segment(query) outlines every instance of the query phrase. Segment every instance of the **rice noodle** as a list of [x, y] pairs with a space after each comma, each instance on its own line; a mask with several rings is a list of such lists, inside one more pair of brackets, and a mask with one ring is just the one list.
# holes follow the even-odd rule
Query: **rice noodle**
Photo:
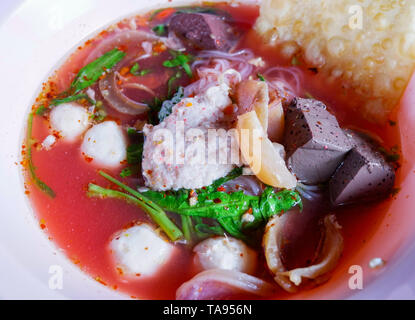
[[[198, 59], [192, 64], [192, 68], [197, 70], [197, 74], [199, 79], [188, 86], [184, 90], [185, 97], [197, 93], [202, 92], [226, 79], [229, 84], [234, 84], [248, 78], [252, 73], [255, 67], [255, 66], [248, 62], [255, 56], [250, 50], [245, 49], [233, 53], [229, 53], [218, 51], [205, 50], [200, 52], [197, 57]], [[232, 69], [236, 71], [228, 71]]]
[[116, 110], [122, 113], [128, 114], [135, 115], [141, 114], [147, 111], [149, 107], [146, 104], [137, 102], [130, 99], [126, 96], [123, 93], [117, 86], [117, 72], [111, 72], [103, 79], [99, 81], [99, 88], [103, 97], [110, 106]]
[[126, 60], [132, 57], [138, 53], [139, 47], [136, 45], [144, 41], [154, 41], [160, 38], [148, 32], [136, 30], [122, 30], [111, 35], [101, 41], [94, 50], [90, 53], [86, 59], [86, 64], [96, 59], [105, 53], [115, 48], [120, 46], [127, 47], [125, 51], [127, 54], [126, 58], [123, 58]]
[[[203, 91], [216, 84], [220, 74], [222, 74], [229, 69], [233, 69], [240, 73], [240, 81], [248, 79], [258, 67], [253, 63], [255, 57], [252, 51], [248, 49], [244, 49], [239, 51], [231, 53], [213, 50], [208, 50], [202, 51], [197, 55], [198, 59], [193, 63], [192, 68], [197, 70], [199, 80], [185, 88], [185, 95], [188, 96]], [[274, 67], [267, 70], [263, 74], [270, 89], [276, 90], [282, 101], [289, 101], [296, 96], [301, 96], [302, 76], [300, 70], [295, 67]]]
[[277, 91], [281, 99], [288, 101], [297, 96], [301, 96], [301, 91], [302, 77], [301, 73], [299, 69], [295, 67], [274, 67], [269, 69], [263, 74], [266, 80], [269, 87]]
[[323, 191], [321, 186], [317, 185], [307, 185], [300, 182], [298, 182], [296, 190], [298, 191], [301, 196], [308, 200], [315, 200], [322, 197], [323, 196], [322, 191]]
[[[90, 54], [86, 60], [91, 61], [115, 47], [126, 47], [126, 51], [127, 55], [124, 59], [122, 64], [118, 64], [111, 73], [99, 82], [99, 88], [104, 99], [114, 109], [122, 113], [136, 115], [146, 112], [149, 108], [146, 104], [131, 100], [123, 92], [125, 88], [133, 88], [145, 91], [155, 97], [155, 92], [143, 84], [135, 83], [129, 83], [118, 72], [123, 65], [151, 56], [152, 50], [152, 42], [160, 38], [148, 32], [135, 30], [122, 30], [101, 41], [95, 49]], [[140, 46], [145, 53], [136, 58], [135, 57], [140, 51]], [[118, 79], [122, 79], [123, 85], [118, 87]]]

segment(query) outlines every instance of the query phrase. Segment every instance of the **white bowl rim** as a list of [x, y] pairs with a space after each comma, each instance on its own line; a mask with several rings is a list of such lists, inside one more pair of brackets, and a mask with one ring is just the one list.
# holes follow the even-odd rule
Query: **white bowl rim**
[[[5, 76], [0, 79], [0, 88], [2, 88], [4, 108], [11, 106], [14, 110], [6, 117], [0, 117], [0, 144], [5, 151], [0, 154], [0, 195], [2, 223], [0, 225], [0, 261], [4, 262], [0, 268], [0, 298], [7, 299], [121, 299], [127, 297], [104, 287], [82, 272], [68, 260], [40, 230], [33, 216], [29, 202], [23, 193], [21, 169], [16, 163], [20, 161], [19, 153], [24, 131], [23, 116], [27, 116], [28, 109], [40, 87], [39, 83], [47, 77], [56, 65], [70, 53], [78, 44], [111, 23], [138, 11], [151, 9], [146, 3], [133, 0], [72, 0], [69, 6], [66, 0], [13, 1], [4, 0], [8, 5], [0, 18], [0, 40], [8, 50], [7, 59], [0, 59], [0, 68]], [[400, 249], [399, 256], [412, 257], [405, 259], [398, 259], [390, 264], [383, 276], [367, 286], [365, 290], [350, 294], [349, 298], [356, 299], [415, 298], [415, 276], [410, 261], [415, 258], [415, 245], [408, 244]], [[51, 274], [49, 267], [56, 265], [61, 266], [64, 271], [64, 286], [62, 290], [51, 290], [48, 285]], [[171, 3], [167, 0], [152, 1], [151, 7], [167, 6]], [[196, 1], [179, 1], [185, 3]]]

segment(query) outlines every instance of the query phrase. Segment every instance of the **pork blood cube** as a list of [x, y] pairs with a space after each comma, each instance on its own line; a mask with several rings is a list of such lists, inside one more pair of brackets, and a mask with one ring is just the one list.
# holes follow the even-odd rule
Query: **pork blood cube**
[[301, 181], [308, 184], [316, 184], [328, 181], [331, 176], [342, 161], [351, 147], [351, 143], [343, 132], [334, 116], [330, 113], [322, 102], [312, 99], [307, 99], [295, 98], [287, 108], [285, 114], [285, 121], [284, 144], [287, 154], [287, 163], [288, 167], [297, 177]]
[[381, 153], [377, 150], [376, 146], [368, 137], [350, 130], [344, 130], [352, 142], [353, 148], [346, 157], [334, 174], [329, 183], [330, 198], [333, 205], [342, 205], [352, 203], [362, 199], [367, 200], [371, 200], [387, 196], [391, 191], [394, 185], [395, 176], [395, 172], [393, 168], [385, 159]]
[[232, 40], [233, 36], [232, 29], [221, 17], [215, 15], [202, 13], [181, 13], [174, 16], [171, 20], [168, 28], [173, 31], [186, 42], [186, 44], [196, 49], [217, 50], [225, 51], [229, 50], [233, 41]]

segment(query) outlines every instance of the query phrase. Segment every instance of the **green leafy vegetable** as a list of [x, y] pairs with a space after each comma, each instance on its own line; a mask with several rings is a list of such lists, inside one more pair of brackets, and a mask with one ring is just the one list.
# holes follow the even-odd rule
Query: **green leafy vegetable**
[[95, 101], [90, 98], [87, 94], [77, 94], [65, 98], [59, 99], [55, 99], [51, 101], [51, 105], [53, 106], [57, 106], [61, 104], [67, 103], [84, 99], [88, 101], [90, 104], [95, 105], [96, 103]]
[[395, 147], [393, 147], [388, 150], [386, 148], [382, 147], [379, 148], [379, 150], [383, 155], [385, 158], [387, 162], [395, 162], [399, 161], [400, 157], [399, 151], [397, 146]]
[[168, 81], [168, 97], [172, 96], [171, 95], [172, 88], [175, 81], [181, 77], [182, 75], [180, 71], [179, 70], [176, 74], [171, 77]]
[[301, 65], [301, 63], [299, 59], [298, 60], [297, 56], [293, 56], [291, 62], [292, 65], [297, 66]]
[[170, 60], [167, 60], [163, 62], [163, 66], [169, 68], [182, 67], [189, 77], [192, 78], [193, 74], [191, 68], [189, 64], [194, 58], [189, 54], [185, 54], [176, 51], [170, 50], [170, 54], [174, 57]]
[[131, 67], [130, 72], [131, 74], [136, 75], [140, 68], [139, 64], [137, 63], [136, 63]]
[[[237, 168], [227, 176], [216, 181], [211, 186], [193, 191], [184, 189], [176, 191], [159, 192], [150, 190], [143, 194], [166, 210], [186, 216], [214, 219], [218, 221], [223, 229], [233, 236], [241, 239], [245, 239], [244, 230], [257, 227], [263, 224], [271, 217], [276, 214], [280, 214], [288, 210], [297, 205], [301, 205], [301, 199], [298, 193], [292, 190], [283, 190], [276, 193], [272, 187], [267, 187], [261, 196], [246, 195], [241, 191], [227, 193], [225, 188], [220, 187], [226, 182], [235, 178], [241, 174], [241, 168]], [[242, 215], [250, 211], [255, 218], [253, 222], [245, 223], [241, 220]], [[189, 198], [197, 196], [197, 203], [191, 206]]]
[[132, 66], [134, 67], [131, 67], [130, 72], [132, 74], [135, 76], [143, 76], [151, 72], [151, 70], [150, 69], [146, 69], [140, 70], [140, 67], [138, 63], [136, 63]]
[[127, 134], [129, 138], [132, 143], [127, 147], [127, 163], [130, 165], [121, 171], [120, 176], [123, 178], [128, 177], [136, 174], [139, 172], [142, 159], [143, 147], [144, 140], [143, 133], [139, 131], [134, 128], [127, 128]]
[[27, 151], [26, 155], [28, 163], [28, 167], [30, 175], [37, 187], [53, 199], [56, 195], [55, 192], [45, 183], [40, 179], [39, 178], [36, 173], [36, 168], [34, 165], [32, 157], [32, 150], [33, 142], [32, 133], [34, 113], [32, 111], [29, 115], [28, 119], [27, 132], [26, 143]]
[[301, 199], [297, 191], [289, 190], [283, 190], [279, 192], [275, 192], [272, 187], [267, 187], [261, 195], [259, 201], [257, 208], [255, 203], [252, 207], [255, 220], [251, 222], [244, 225], [245, 228], [257, 227], [261, 221], [266, 221], [277, 213], [281, 213], [285, 212], [289, 210], [293, 207], [297, 205], [302, 209], [302, 204]]
[[129, 128], [128, 127], [127, 132], [129, 138], [132, 143], [127, 147], [127, 163], [131, 165], [135, 165], [141, 163], [142, 157], [143, 147], [144, 141], [144, 137], [142, 132], [134, 129], [135, 128]]
[[80, 70], [72, 83], [69, 91], [75, 94], [90, 86], [96, 82], [103, 74], [107, 72], [111, 69], [125, 57], [126, 53], [116, 48], [104, 54], [84, 67]]
[[158, 116], [159, 122], [163, 122], [165, 118], [171, 114], [173, 106], [180, 102], [183, 99], [184, 95], [184, 91], [183, 87], [179, 87], [177, 91], [170, 100], [166, 100], [163, 102], [159, 112], [158, 111]]
[[163, 24], [160, 24], [156, 26], [152, 29], [158, 36], [165, 36], [167, 33], [167, 26]]
[[[108, 69], [110, 69], [124, 57], [125, 53], [117, 49], [115, 49], [110, 51], [81, 69], [75, 79], [72, 83], [69, 91], [66, 92], [69, 96], [52, 100], [50, 104], [52, 106], [57, 106], [61, 104], [80, 100], [84, 99], [93, 105], [97, 103], [88, 97], [90, 96], [79, 92], [96, 82], [103, 73]], [[50, 109], [42, 105], [36, 111], [29, 114], [27, 130], [27, 153], [28, 167], [31, 177], [37, 186], [45, 193], [52, 197], [56, 196], [54, 192], [50, 187], [37, 177], [36, 170], [32, 158], [32, 147], [33, 143], [32, 134], [33, 120], [34, 114], [42, 116]]]
[[[178, 209], [186, 209], [193, 208], [189, 203], [189, 197], [192, 195], [197, 195], [199, 206], [200, 208], [200, 202], [203, 198], [210, 203], [211, 201], [206, 198], [214, 193], [220, 193], [220, 196], [226, 197], [227, 194], [223, 192], [218, 192], [217, 190], [222, 184], [226, 182], [234, 179], [242, 174], [242, 168], [235, 168], [226, 176], [217, 180], [211, 185], [194, 191], [186, 189], [182, 189], [177, 191], [168, 191], [162, 192], [154, 191], [150, 190], [143, 193], [168, 211], [177, 212]], [[199, 214], [194, 216], [206, 217], [211, 218], [215, 216], [215, 213], [211, 214]]]
[[38, 107], [35, 112], [36, 115], [43, 116], [48, 110], [49, 109], [42, 105]]
[[182, 228], [184, 236], [188, 244], [191, 244], [193, 240], [193, 239], [192, 235], [194, 234], [194, 230], [192, 221], [191, 217], [185, 216], [181, 216]]
[[241, 230], [241, 224], [240, 220], [234, 217], [223, 217], [218, 219], [218, 221], [224, 229], [227, 232], [232, 236], [243, 240], [247, 242], [250, 242], [248, 238], [246, 236]]
[[90, 183], [88, 187], [88, 191], [87, 195], [91, 197], [111, 198], [122, 199], [140, 207], [147, 212], [153, 221], [162, 228], [162, 229], [173, 242], [183, 237], [182, 231], [171, 221], [163, 210], [158, 205], [135, 190], [122, 183], [104, 172], [100, 170], [99, 174], [106, 179], [130, 194], [127, 194], [116, 190], [103, 188], [94, 184]]
[[127, 147], [127, 163], [132, 165], [141, 163], [143, 150], [143, 144], [133, 144]]
[[261, 82], [262, 81], [265, 82], [266, 81], [263, 75], [259, 73], [258, 72], [257, 76]]
[[199, 238], [205, 238], [210, 236], [211, 235], [223, 235], [225, 232], [225, 230], [220, 226], [219, 225], [215, 226], [211, 226], [203, 223], [200, 223], [195, 225], [194, 229]]
[[181, 207], [173, 208], [175, 212], [184, 215], [197, 216], [216, 219], [226, 217], [239, 216], [248, 211], [251, 205], [251, 201], [255, 201], [257, 197], [246, 195], [241, 191], [230, 193], [215, 191], [217, 192], [197, 194], [197, 204], [191, 206], [187, 201], [181, 204]]
[[[175, 94], [169, 99], [162, 101], [156, 97], [153, 104], [149, 106], [151, 111], [149, 114], [149, 123], [156, 125], [163, 121], [167, 116], [171, 114], [173, 106], [180, 102], [184, 96], [184, 91], [183, 87], [179, 86]], [[182, 77], [179, 70], [173, 77], [169, 79], [168, 84], [168, 94], [170, 98], [173, 85], [173, 83], [176, 79]]]
[[170, 8], [166, 9], [167, 8], [159, 8], [161, 9], [154, 10], [151, 14], [149, 18], [149, 21], [153, 21], [159, 13], [160, 13], [166, 10], [170, 10]]
[[139, 172], [140, 171], [138, 166], [129, 166], [122, 170], [121, 174], [120, 172], [120, 177], [124, 178], [132, 176], [138, 174]]
[[92, 116], [92, 119], [96, 121], [97, 122], [102, 122], [107, 117], [107, 113], [106, 111], [102, 109], [98, 109]]
[[143, 139], [143, 135], [142, 131], [138, 130], [137, 129], [133, 127], [129, 127], [128, 129], [127, 127], [127, 134], [130, 139], [134, 141], [141, 141]]
[[401, 190], [401, 188], [399, 187], [395, 187], [391, 190], [391, 194], [392, 196], [396, 196]]
[[151, 69], [144, 69], [139, 72], [139, 76], [144, 76], [150, 73], [151, 73]]
[[193, 74], [192, 76], [192, 72], [191, 68], [188, 63], [183, 63], [182, 66], [185, 71], [189, 77], [190, 78], [192, 78]]
[[[165, 232], [177, 235], [180, 231], [180, 237], [184, 235], [185, 239], [190, 243], [195, 235], [201, 239], [213, 234], [220, 235], [226, 232], [232, 236], [248, 242], [252, 240], [245, 234], [249, 229], [256, 228], [266, 223], [269, 218], [276, 214], [282, 214], [297, 205], [301, 206], [301, 199], [298, 193], [292, 190], [283, 190], [276, 193], [272, 187], [267, 187], [260, 196], [247, 195], [240, 191], [227, 193], [222, 184], [238, 176], [242, 173], [242, 168], [236, 168], [227, 176], [217, 180], [210, 186], [193, 191], [184, 189], [176, 191], [159, 192], [150, 190], [142, 193], [136, 191], [101, 171], [100, 175], [110, 181], [132, 195], [130, 195], [111, 189], [106, 189], [90, 184], [88, 195], [95, 196], [119, 198], [134, 203], [147, 211], [154, 221], [162, 227]], [[183, 233], [178, 229], [169, 219], [163, 210], [178, 213], [181, 217]], [[254, 221], [248, 223], [243, 221], [241, 216], [246, 213], [253, 213]], [[190, 198], [197, 196], [197, 203], [192, 205], [189, 201]], [[205, 223], [202, 218], [213, 219], [213, 225]]]
[[108, 115], [106, 111], [104, 110], [102, 101], [97, 101], [95, 104], [94, 112], [91, 116], [91, 119], [97, 122], [102, 122], [107, 116]]
[[310, 92], [305, 92], [305, 97], [309, 99], [314, 99], [314, 96], [309, 93]]
[[157, 97], [155, 97], [153, 103], [149, 104], [150, 111], [148, 114], [148, 122], [153, 125], [157, 125], [159, 122], [158, 114], [161, 108], [162, 104], [163, 103], [161, 99]]

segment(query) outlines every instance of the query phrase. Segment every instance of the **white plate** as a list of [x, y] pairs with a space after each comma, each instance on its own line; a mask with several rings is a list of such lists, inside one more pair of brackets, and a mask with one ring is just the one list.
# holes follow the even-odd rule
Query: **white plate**
[[[63, 255], [43, 234], [33, 217], [28, 201], [24, 195], [21, 169], [16, 163], [20, 161], [19, 150], [22, 141], [25, 117], [35, 94], [39, 92], [40, 86], [59, 61], [75, 47], [93, 33], [109, 23], [144, 9], [168, 3], [168, 0], [70, 0], [44, 0], [28, 1], [2, 0], [0, 6], [0, 32], [1, 54], [0, 62], [1, 78], [0, 82], [1, 94], [0, 141], [1, 148], [0, 159], [0, 299], [117, 299], [126, 297], [104, 287], [91, 279], [66, 259]], [[391, 269], [365, 290], [351, 297], [360, 298], [415, 298], [414, 290], [415, 278], [412, 265], [414, 250], [409, 250], [407, 257], [412, 254], [412, 259], [408, 259]], [[59, 290], [49, 288], [54, 265], [63, 269], [63, 288]]]

